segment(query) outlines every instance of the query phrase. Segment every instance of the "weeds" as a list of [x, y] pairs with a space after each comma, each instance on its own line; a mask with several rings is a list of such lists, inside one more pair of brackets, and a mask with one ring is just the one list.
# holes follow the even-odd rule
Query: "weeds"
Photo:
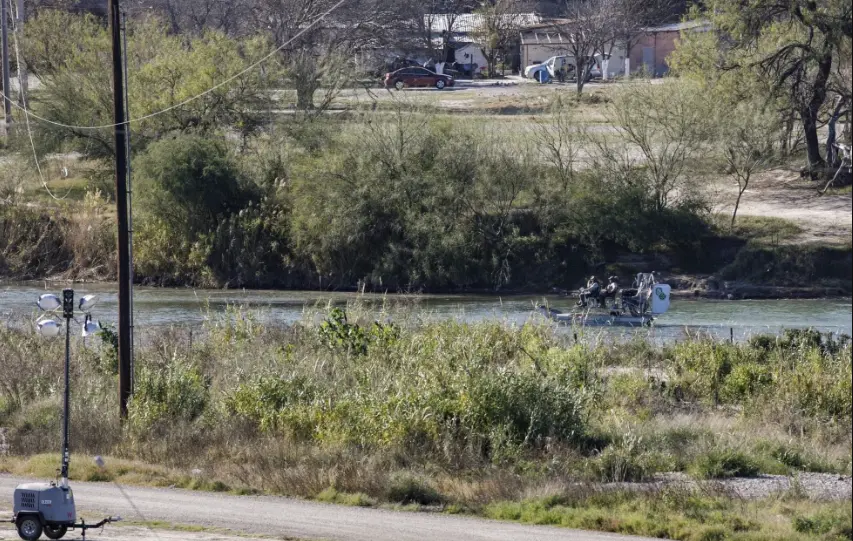
[[[115, 375], [105, 362], [113, 352], [110, 340], [73, 345], [72, 444], [76, 455], [119, 456], [115, 468], [98, 472], [76, 460], [75, 478], [119, 479], [219, 490], [277, 493], [356, 505], [435, 505], [497, 517], [693, 540], [756, 532], [747, 516], [714, 499], [678, 510], [673, 503], [627, 495], [600, 505], [594, 497], [566, 499], [579, 483], [651, 481], [666, 472], [685, 472], [702, 479], [798, 472], [849, 473], [851, 437], [850, 343], [806, 333], [736, 345], [692, 339], [663, 347], [639, 343], [620, 345], [565, 344], [544, 325], [422, 323], [393, 308], [384, 307], [381, 322], [393, 314], [395, 325], [375, 325], [376, 316], [362, 306], [349, 306], [345, 313], [328, 311], [289, 327], [269, 327], [251, 314], [232, 307], [224, 317], [213, 318], [190, 340], [175, 329], [137, 348], [137, 391], [130, 405], [130, 422], [122, 428], [113, 414]], [[46, 451], [45, 442], [56, 440], [60, 402], [60, 347], [16, 330], [0, 328], [0, 426], [8, 427], [6, 469], [49, 475], [54, 459], [23, 459]], [[823, 531], [822, 518], [809, 508], [797, 527]], [[794, 538], [792, 521], [781, 539]]]

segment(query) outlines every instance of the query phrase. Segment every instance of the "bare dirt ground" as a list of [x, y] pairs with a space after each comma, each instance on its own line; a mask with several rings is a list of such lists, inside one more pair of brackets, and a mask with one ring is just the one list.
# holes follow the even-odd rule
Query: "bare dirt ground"
[[[739, 216], [777, 217], [791, 220], [803, 228], [803, 232], [793, 242], [820, 242], [828, 244], [843, 245], [850, 242], [853, 231], [853, 199], [850, 193], [828, 193], [824, 195], [818, 194], [818, 185], [801, 178], [798, 172], [787, 169], [776, 169], [758, 174], [750, 183], [749, 187], [743, 195], [738, 213]], [[719, 203], [717, 211], [730, 214], [737, 196], [737, 183], [731, 178], [721, 178], [719, 183], [711, 188], [715, 193], [711, 196]]]

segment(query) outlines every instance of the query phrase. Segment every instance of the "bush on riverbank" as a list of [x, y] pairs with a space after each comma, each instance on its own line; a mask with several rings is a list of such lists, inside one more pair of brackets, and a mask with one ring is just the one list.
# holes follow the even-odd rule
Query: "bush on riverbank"
[[[593, 171], [574, 174], [572, 183], [563, 182], [555, 168], [536, 159], [536, 150], [489, 132], [477, 124], [463, 128], [416, 113], [399, 113], [392, 118], [379, 118], [335, 132], [318, 127], [326, 135], [318, 141], [314, 130], [296, 131], [281, 140], [256, 140], [256, 152], [234, 157], [223, 145], [207, 145], [208, 162], [228, 165], [229, 175], [211, 175], [211, 166], [195, 172], [192, 157], [180, 150], [201, 143], [198, 139], [185, 136], [152, 145], [138, 166], [140, 200], [157, 203], [145, 207], [138, 233], [140, 279], [160, 283], [204, 285], [366, 288], [384, 290], [437, 290], [545, 288], [573, 283], [606, 258], [621, 251], [673, 253], [682, 263], [696, 260], [702, 238], [712, 234], [703, 205], [695, 200], [658, 205], [635, 178], [639, 172], [626, 171], [623, 179]], [[184, 192], [203, 194], [204, 209], [165, 202], [178, 200], [156, 188], [164, 181], [148, 181], [176, 168], [186, 172], [167, 175], [172, 179], [189, 176], [198, 180], [170, 183]], [[236, 177], [254, 178], [255, 197], [234, 197], [230, 187]], [[170, 227], [169, 223], [194, 223], [202, 216], [217, 223], [206, 228]]]

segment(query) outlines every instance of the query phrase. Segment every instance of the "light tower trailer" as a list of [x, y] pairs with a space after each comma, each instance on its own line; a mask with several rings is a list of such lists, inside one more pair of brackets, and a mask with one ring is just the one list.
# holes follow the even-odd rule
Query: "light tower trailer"
[[[62, 454], [62, 461], [59, 482], [21, 484], [15, 488], [13, 500], [13, 516], [11, 522], [15, 523], [19, 536], [26, 541], [37, 541], [43, 534], [50, 539], [61, 539], [69, 529], [80, 529], [84, 540], [88, 529], [99, 528], [108, 523], [121, 520], [120, 517], [109, 517], [93, 524], [87, 524], [83, 519], [78, 523], [73, 492], [68, 483], [68, 472], [70, 457], [69, 445], [70, 377], [70, 324], [74, 314], [74, 292], [70, 289], [64, 289], [61, 305], [66, 324], [65, 377]], [[51, 294], [45, 303], [53, 308], [47, 310], [59, 310], [59, 300]], [[38, 304], [44, 309], [42, 302], [44, 295]], [[83, 301], [80, 309], [84, 309]]]
[[73, 492], [70, 487], [65, 487], [52, 483], [32, 483], [22, 484], [15, 488], [13, 507], [13, 519], [20, 537], [26, 541], [34, 541], [40, 538], [43, 532], [48, 539], [61, 539], [69, 529], [80, 529], [84, 540], [86, 535], [86, 530], [93, 528], [99, 528], [108, 523], [119, 520], [119, 518], [108, 517], [94, 524], [88, 524], [84, 521], [77, 522]]

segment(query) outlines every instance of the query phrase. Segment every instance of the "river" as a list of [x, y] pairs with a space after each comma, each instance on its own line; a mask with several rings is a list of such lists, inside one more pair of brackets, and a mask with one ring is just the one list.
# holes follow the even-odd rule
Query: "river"
[[[358, 300], [378, 309], [382, 304], [409, 303], [420, 318], [428, 320], [452, 318], [464, 321], [496, 320], [521, 324], [528, 320], [543, 321], [543, 317], [533, 311], [533, 305], [546, 299], [554, 308], [567, 309], [575, 300], [554, 296], [515, 295], [502, 297], [497, 295], [426, 295], [412, 296], [290, 291], [224, 290], [197, 290], [182, 288], [135, 287], [135, 325], [142, 333], [160, 326], [201, 326], [205, 320], [223, 312], [228, 305], [242, 305], [255, 312], [259, 319], [274, 323], [289, 323], [303, 319], [310, 313], [331, 303], [339, 305]], [[685, 332], [710, 334], [728, 339], [731, 332], [738, 341], [759, 333], [778, 333], [787, 328], [814, 328], [826, 332], [853, 334], [853, 312], [850, 299], [724, 301], [674, 299], [670, 311], [658, 319], [652, 329], [605, 329], [606, 333], [627, 336], [645, 332], [656, 340], [667, 341], [684, 337]], [[46, 292], [60, 293], [62, 285], [36, 283], [0, 284], [0, 316], [4, 324], [19, 325], [36, 320], [38, 310], [35, 303], [39, 295]], [[116, 284], [81, 284], [76, 287], [77, 296], [87, 293], [99, 294], [99, 300], [93, 314], [95, 319], [112, 324], [117, 320]], [[603, 330], [597, 327], [586, 332], [600, 334]], [[559, 332], [579, 332], [568, 328]]]

